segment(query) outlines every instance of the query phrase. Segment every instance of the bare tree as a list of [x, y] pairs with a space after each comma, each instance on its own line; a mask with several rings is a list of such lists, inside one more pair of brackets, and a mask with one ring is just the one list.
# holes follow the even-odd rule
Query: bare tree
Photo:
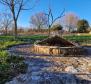
[[[7, 6], [11, 12], [12, 13], [12, 17], [14, 22], [14, 32], [15, 30], [14, 34], [15, 32], [15, 38], [17, 35], [17, 21], [22, 10], [28, 10], [26, 7], [26, 6], [29, 2], [30, 1], [32, 0], [0, 0], [0, 4], [1, 2], [2, 4]], [[29, 7], [29, 9], [30, 9], [30, 8]]]
[[48, 24], [49, 34], [50, 36], [50, 29], [52, 26], [56, 21], [64, 16], [65, 9], [63, 9], [63, 10], [60, 14], [60, 15], [54, 18], [52, 11], [53, 10], [49, 7], [48, 13], [45, 14], [48, 16]]
[[13, 21], [11, 17], [11, 14], [7, 13], [1, 13], [0, 16], [0, 20], [1, 18], [0, 22], [1, 26], [0, 24], [1, 29], [4, 29], [5, 33], [5, 35], [7, 35], [8, 29], [9, 28], [12, 26]]
[[74, 13], [68, 13], [63, 17], [63, 21], [62, 21], [64, 25], [68, 30], [70, 32], [77, 28], [77, 23], [79, 19]]
[[32, 16], [30, 21], [30, 25], [32, 22], [33, 26], [38, 27], [36, 28], [40, 31], [42, 28], [47, 26], [48, 22], [47, 15], [46, 17], [45, 13], [42, 12], [38, 13]]

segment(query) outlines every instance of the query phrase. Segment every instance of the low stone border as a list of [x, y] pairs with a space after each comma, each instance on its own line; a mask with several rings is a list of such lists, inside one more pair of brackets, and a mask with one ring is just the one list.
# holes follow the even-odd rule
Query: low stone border
[[82, 55], [80, 54], [84, 53], [84, 49], [81, 47], [76, 46], [70, 47], [64, 47], [50, 46], [43, 46], [38, 44], [34, 44], [33, 48], [32, 49], [33, 52], [40, 54], [54, 55], [60, 56], [69, 55]]

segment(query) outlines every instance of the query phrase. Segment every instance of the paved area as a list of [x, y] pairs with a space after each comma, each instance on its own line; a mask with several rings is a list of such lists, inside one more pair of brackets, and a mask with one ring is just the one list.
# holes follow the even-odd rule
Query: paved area
[[25, 57], [25, 63], [29, 64], [28, 65], [28, 68], [26, 74], [18, 74], [20, 75], [12, 79], [12, 81], [5, 83], [8, 84], [91, 84], [91, 73], [90, 75], [91, 69], [91, 58], [87, 56], [85, 57], [55, 57], [44, 55], [39, 55], [31, 53], [30, 47], [31, 49], [32, 45], [30, 44], [25, 44], [27, 45], [22, 45], [14, 46], [8, 49], [9, 53], [12, 54], [19, 56], [21, 56]]

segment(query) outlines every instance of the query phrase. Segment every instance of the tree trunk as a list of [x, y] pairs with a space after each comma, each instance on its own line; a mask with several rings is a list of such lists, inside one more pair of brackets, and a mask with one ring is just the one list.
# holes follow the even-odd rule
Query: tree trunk
[[38, 32], [41, 32], [41, 29], [39, 24], [38, 28]]
[[7, 27], [5, 27], [5, 35], [7, 35]]
[[48, 34], [50, 37], [50, 30], [51, 26], [49, 24], [48, 30]]
[[16, 39], [17, 37], [17, 20], [14, 20], [14, 33]]
[[70, 34], [71, 30], [69, 26], [69, 30], [68, 30]]

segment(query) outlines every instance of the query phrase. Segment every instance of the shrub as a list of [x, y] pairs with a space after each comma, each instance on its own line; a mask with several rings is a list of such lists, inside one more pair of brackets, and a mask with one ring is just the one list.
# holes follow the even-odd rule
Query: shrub
[[58, 25], [54, 25], [51, 29], [51, 30], [56, 31], [62, 30], [63, 28], [61, 25], [57, 24]]
[[4, 51], [0, 51], [0, 63], [5, 63], [8, 57], [8, 52]]
[[0, 84], [6, 84], [4, 83], [10, 80], [15, 76], [20, 73], [25, 73], [27, 68], [27, 66], [24, 62], [24, 58], [23, 57], [15, 56], [9, 56], [8, 52], [6, 51], [0, 51]]

